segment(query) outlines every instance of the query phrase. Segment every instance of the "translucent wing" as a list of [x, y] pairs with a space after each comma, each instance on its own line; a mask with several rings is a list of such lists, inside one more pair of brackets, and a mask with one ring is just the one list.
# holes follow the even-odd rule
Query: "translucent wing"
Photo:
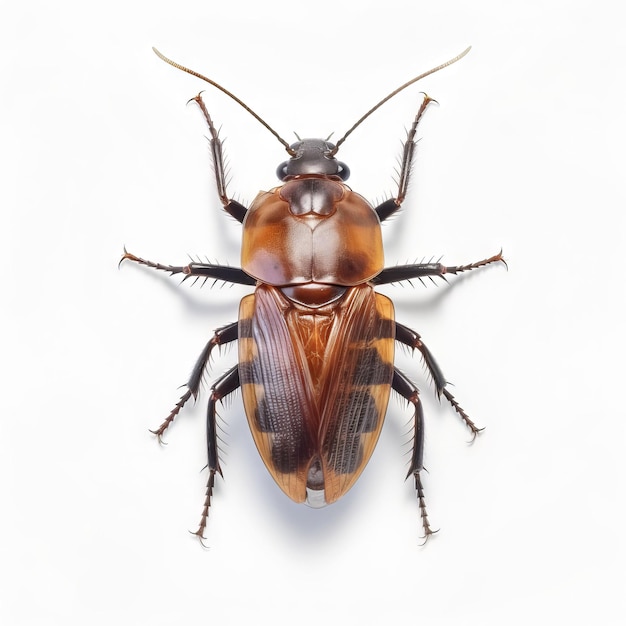
[[374, 292], [369, 285], [348, 288], [341, 299], [316, 309], [296, 305], [275, 288], [263, 285], [241, 302], [239, 327], [240, 375], [246, 412], [255, 443], [270, 473], [284, 492], [296, 502], [307, 500], [307, 488], [324, 492], [325, 503], [331, 503], [345, 493], [355, 482], [370, 458], [379, 436], [387, 406], [393, 374], [394, 337], [393, 306], [389, 299]]
[[274, 479], [285, 493], [296, 502], [303, 502], [306, 498], [306, 487], [308, 467], [315, 450], [315, 431], [319, 420], [307, 375], [307, 369], [300, 346], [294, 343], [290, 334], [279, 293], [275, 289], [259, 287], [254, 294], [243, 299], [240, 307], [239, 326], [239, 358], [240, 378], [246, 412], [255, 443], [263, 460]]
[[369, 460], [378, 440], [387, 408], [393, 375], [394, 345], [394, 312], [392, 302], [366, 285], [352, 290], [334, 328], [335, 337], [331, 338], [326, 358], [325, 387], [322, 393], [321, 424], [319, 441], [324, 475], [326, 503], [331, 503], [348, 491], [356, 481]]

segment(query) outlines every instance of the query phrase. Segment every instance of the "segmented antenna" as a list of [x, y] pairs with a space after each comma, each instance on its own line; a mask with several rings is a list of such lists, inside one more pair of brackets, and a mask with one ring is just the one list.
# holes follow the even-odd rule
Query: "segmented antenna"
[[[235, 101], [249, 113], [277, 138], [279, 142], [283, 145], [292, 158], [296, 153], [290, 146], [270, 125], [239, 98], [216, 82], [209, 78], [174, 61], [166, 57], [154, 47], [152, 49], [158, 57], [170, 65], [189, 74], [201, 79], [218, 89]], [[425, 72], [410, 80], [390, 93], [362, 116], [337, 142], [334, 148], [327, 156], [334, 156], [341, 145], [353, 131], [373, 113], [385, 103], [393, 97], [411, 85], [418, 81], [455, 63], [467, 55], [471, 48], [470, 46], [460, 54], [452, 59], [430, 70]]]
[[380, 101], [366, 113], [346, 132], [342, 138], [338, 140], [333, 151], [331, 151], [331, 155], [335, 155], [340, 146], [355, 129], [366, 119], [386, 102], [409, 86], [422, 79], [451, 65], [463, 58], [471, 50], [471, 45], [457, 56], [450, 60], [430, 70], [423, 73], [407, 82], [392, 92]]
[[285, 148], [291, 156], [295, 156], [295, 151], [292, 150], [290, 146], [276, 131], [245, 103], [232, 93], [213, 80], [170, 59], [166, 57], [154, 47], [152, 49], [158, 57], [170, 65], [189, 74], [201, 79], [215, 87], [235, 101], [249, 113], [267, 129], [272, 133]]

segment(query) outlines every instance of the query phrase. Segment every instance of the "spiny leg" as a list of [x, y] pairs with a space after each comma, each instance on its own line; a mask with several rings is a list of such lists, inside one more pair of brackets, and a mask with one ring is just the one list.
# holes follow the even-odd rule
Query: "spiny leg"
[[216, 403], [240, 387], [240, 383], [238, 366], [235, 365], [217, 380], [212, 386], [207, 411], [207, 443], [209, 478], [207, 482], [204, 505], [198, 529], [194, 533], [200, 540], [204, 540], [204, 533], [207, 523], [216, 473], [222, 474], [219, 462], [217, 440], [216, 417]]
[[506, 267], [506, 262], [502, 255], [502, 249], [500, 252], [490, 257], [477, 262], [456, 266], [445, 266], [440, 263], [427, 263], [400, 265], [393, 267], [384, 268], [372, 281], [375, 285], [387, 284], [416, 278], [419, 279], [426, 277], [439, 277], [445, 279], [445, 275], [450, 274], [458, 274], [485, 266], [497, 262], [502, 262]]
[[120, 265], [125, 259], [154, 269], [168, 272], [172, 275], [180, 274], [184, 275], [183, 281], [191, 277], [219, 280], [226, 282], [253, 286], [257, 282], [240, 268], [213, 264], [194, 262], [184, 266], [177, 266], [167, 265], [147, 260], [130, 253], [124, 247], [124, 253], [119, 263]]
[[396, 333], [395, 337], [397, 341], [413, 349], [418, 349], [422, 356], [427, 369], [432, 377], [435, 386], [436, 392], [439, 397], [443, 394], [471, 431], [472, 433], [472, 441], [483, 428], [478, 428], [475, 424], [446, 388], [447, 382], [443, 374], [441, 369], [429, 349], [423, 342], [419, 333], [401, 324], [396, 322]]
[[421, 482], [420, 473], [423, 468], [424, 426], [424, 418], [418, 390], [409, 379], [396, 368], [394, 368], [394, 374], [391, 388], [413, 405], [414, 409], [414, 428], [413, 447], [411, 461], [407, 478], [413, 474], [424, 534], [424, 544], [429, 538], [429, 537], [437, 532], [432, 530], [428, 518], [423, 487]]
[[213, 348], [237, 340], [238, 336], [238, 323], [234, 322], [216, 330], [214, 335], [206, 345], [195, 364], [190, 377], [186, 384], [187, 390], [183, 395], [167, 417], [159, 427], [155, 430], [150, 431], [158, 437], [159, 443], [163, 443], [162, 438], [164, 433], [186, 403], [192, 396], [197, 399], [202, 379], [210, 358]]
[[406, 196], [408, 188], [412, 165], [416, 144], [415, 140], [416, 130], [420, 120], [429, 104], [434, 100], [424, 93], [424, 99], [415, 117], [411, 127], [407, 134], [407, 138], [403, 145], [403, 152], [401, 162], [401, 168], [398, 174], [398, 191], [396, 197], [387, 200], [375, 208], [381, 222], [388, 218], [399, 209]]
[[209, 128], [211, 153], [212, 155], [218, 195], [225, 210], [240, 222], [243, 222], [247, 211], [246, 207], [228, 197], [226, 180], [225, 167], [222, 148], [222, 143], [218, 132], [202, 99], [201, 93], [191, 99], [197, 103], [203, 114]]

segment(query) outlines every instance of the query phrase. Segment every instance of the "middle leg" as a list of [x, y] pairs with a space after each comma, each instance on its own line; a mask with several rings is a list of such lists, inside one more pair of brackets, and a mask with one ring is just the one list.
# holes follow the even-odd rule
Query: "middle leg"
[[392, 267], [384, 268], [377, 276], [372, 279], [372, 283], [376, 285], [393, 283], [417, 278], [418, 279], [435, 276], [445, 279], [445, 274], [457, 274], [476, 269], [497, 262], [506, 263], [502, 255], [502, 250], [497, 254], [483, 260], [464, 265], [456, 266], [446, 266], [440, 263], [425, 263], [402, 265]]
[[221, 281], [252, 286], [256, 284], [256, 280], [247, 274], [240, 268], [225, 265], [221, 265], [197, 262], [193, 261], [187, 265], [183, 266], [173, 266], [147, 260], [137, 256], [129, 252], [124, 248], [124, 253], [119, 263], [120, 265], [125, 259], [157, 270], [168, 272], [170, 275], [183, 274], [183, 281], [194, 276], [196, 279], [203, 278], [206, 280], [211, 279], [215, 281]]

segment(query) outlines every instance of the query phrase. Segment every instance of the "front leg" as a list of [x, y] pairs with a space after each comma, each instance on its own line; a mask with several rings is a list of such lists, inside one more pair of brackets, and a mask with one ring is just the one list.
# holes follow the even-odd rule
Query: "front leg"
[[210, 144], [214, 167], [214, 171], [218, 194], [225, 210], [242, 224], [248, 209], [238, 202], [228, 197], [227, 192], [226, 178], [221, 139], [219, 138], [219, 134], [202, 99], [201, 93], [191, 99], [198, 104], [204, 116], [209, 128], [210, 136]]
[[412, 163], [416, 144], [415, 140], [416, 130], [419, 122], [429, 104], [434, 100], [424, 93], [424, 99], [410, 129], [407, 134], [407, 138], [403, 146], [403, 153], [401, 161], [401, 166], [398, 176], [398, 191], [396, 197], [387, 200], [375, 208], [375, 210], [381, 222], [388, 218], [399, 209], [406, 196], [412, 167]]

